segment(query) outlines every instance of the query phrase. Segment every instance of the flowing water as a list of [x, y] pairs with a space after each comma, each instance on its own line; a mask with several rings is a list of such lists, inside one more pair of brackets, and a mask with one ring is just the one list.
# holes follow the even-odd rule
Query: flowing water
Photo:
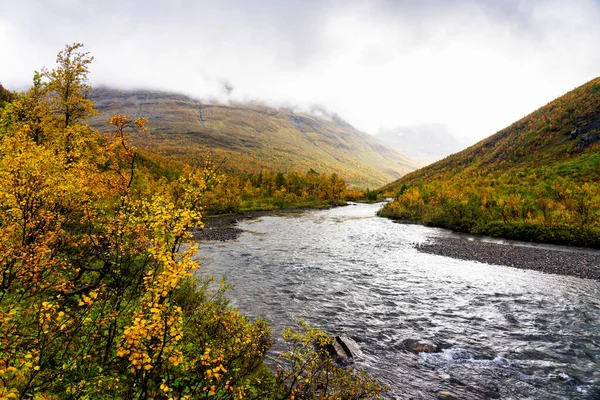
[[[264, 217], [238, 224], [245, 231], [238, 239], [228, 242], [203, 242], [200, 247], [201, 273], [218, 277], [225, 275], [235, 287], [228, 295], [233, 305], [249, 316], [267, 318], [277, 336], [283, 328], [293, 326], [295, 318], [303, 317], [311, 324], [334, 334], [346, 334], [361, 346], [362, 354], [356, 361], [357, 367], [368, 371], [390, 387], [387, 397], [394, 399], [436, 399], [446, 391], [461, 399], [501, 398], [506, 399], [600, 399], [600, 282], [453, 259], [418, 252], [414, 245], [448, 234], [445, 230], [397, 223], [374, 216], [380, 205], [351, 205], [334, 209]], [[406, 339], [430, 340], [442, 345], [442, 352], [415, 354], [405, 351], [402, 342]]]

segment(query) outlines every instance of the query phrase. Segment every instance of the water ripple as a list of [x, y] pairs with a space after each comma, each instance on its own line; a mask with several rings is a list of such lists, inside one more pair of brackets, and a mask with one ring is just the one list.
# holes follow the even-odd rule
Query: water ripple
[[[246, 221], [238, 226], [246, 231], [235, 241], [224, 243], [203, 243], [198, 257], [202, 259], [201, 275], [226, 276], [235, 287], [229, 294], [232, 304], [251, 317], [263, 317], [270, 321], [276, 333], [293, 324], [295, 317], [304, 317], [312, 324], [333, 333], [348, 335], [358, 342], [363, 353], [357, 365], [377, 376], [392, 388], [388, 398], [435, 399], [440, 391], [447, 391], [462, 399], [508, 398], [553, 399], [599, 399], [600, 392], [600, 283], [592, 281], [447, 258], [418, 252], [414, 244], [424, 243], [433, 237], [448, 235], [447, 231], [415, 225], [401, 225], [374, 216], [378, 205], [361, 205]], [[443, 345], [443, 352], [417, 355], [405, 351], [402, 342], [406, 339], [430, 340]]]

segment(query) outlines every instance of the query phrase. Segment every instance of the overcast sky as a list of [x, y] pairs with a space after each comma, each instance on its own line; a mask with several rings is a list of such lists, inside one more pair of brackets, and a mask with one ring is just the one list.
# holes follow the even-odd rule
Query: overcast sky
[[[484, 138], [564, 93], [600, 75], [600, 0], [423, 0], [364, 0], [360, 1], [294, 0], [219, 0], [205, 1], [179, 0], [97, 1], [75, 0], [0, 0], [0, 82], [10, 89], [21, 89], [30, 83], [33, 70], [53, 66], [56, 53], [68, 43], [82, 42], [95, 58], [90, 77], [93, 85], [104, 84], [121, 88], [152, 88], [179, 92], [203, 99], [259, 100], [274, 105], [298, 106], [323, 105], [358, 127], [373, 134], [382, 128], [427, 124], [444, 124], [451, 133], [469, 143]], [[225, 83], [234, 88], [229, 96], [223, 89]]]

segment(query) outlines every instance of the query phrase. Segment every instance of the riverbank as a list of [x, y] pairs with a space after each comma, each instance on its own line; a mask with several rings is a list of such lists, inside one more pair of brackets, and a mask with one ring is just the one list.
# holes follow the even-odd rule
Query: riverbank
[[507, 266], [516, 268], [534, 270], [546, 273], [572, 276], [600, 281], [600, 252], [596, 254], [592, 251], [572, 251], [568, 249], [545, 247], [521, 246], [506, 244], [490, 243], [462, 238], [436, 237], [433, 242], [417, 245], [417, 249], [421, 252], [449, 257], [462, 260], [478, 261], [484, 263]]
[[502, 220], [487, 220], [477, 217], [467, 217], [471, 213], [463, 212], [465, 220], [459, 219], [448, 212], [425, 212], [419, 208], [419, 212], [402, 208], [397, 201], [391, 201], [377, 212], [378, 216], [390, 219], [397, 223], [404, 224], [416, 224], [446, 229], [461, 233], [476, 235], [483, 235], [502, 239], [543, 244], [550, 244], [562, 246], [574, 246], [600, 250], [600, 229], [592, 223], [583, 226], [576, 222], [555, 226], [545, 224], [541, 222], [515, 221], [509, 223]]
[[227, 241], [236, 239], [243, 231], [235, 226], [239, 221], [255, 219], [264, 216], [280, 215], [300, 212], [312, 210], [327, 209], [342, 206], [340, 205], [331, 205], [326, 207], [312, 208], [303, 207], [303, 208], [278, 209], [270, 210], [261, 210], [249, 212], [242, 212], [233, 214], [215, 215], [208, 215], [203, 218], [204, 228], [201, 229], [191, 230], [195, 241]]

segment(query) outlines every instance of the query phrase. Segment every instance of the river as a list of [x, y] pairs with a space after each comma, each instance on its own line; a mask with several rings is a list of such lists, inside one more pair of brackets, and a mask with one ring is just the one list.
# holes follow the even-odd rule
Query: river
[[[237, 224], [244, 232], [236, 240], [225, 242], [203, 242], [200, 246], [201, 274], [227, 278], [235, 287], [227, 295], [234, 306], [249, 317], [261, 317], [269, 321], [276, 336], [284, 328], [294, 325], [295, 318], [302, 317], [311, 324], [333, 334], [346, 334], [361, 346], [362, 353], [355, 365], [369, 372], [391, 388], [386, 397], [392, 399], [437, 399], [444, 391], [462, 399], [600, 399], [600, 282], [455, 259], [419, 252], [414, 245], [448, 233], [440, 229], [396, 223], [374, 216], [381, 204], [370, 204], [263, 217]], [[415, 354], [405, 351], [402, 342], [407, 339], [430, 340], [442, 345], [442, 352]]]

